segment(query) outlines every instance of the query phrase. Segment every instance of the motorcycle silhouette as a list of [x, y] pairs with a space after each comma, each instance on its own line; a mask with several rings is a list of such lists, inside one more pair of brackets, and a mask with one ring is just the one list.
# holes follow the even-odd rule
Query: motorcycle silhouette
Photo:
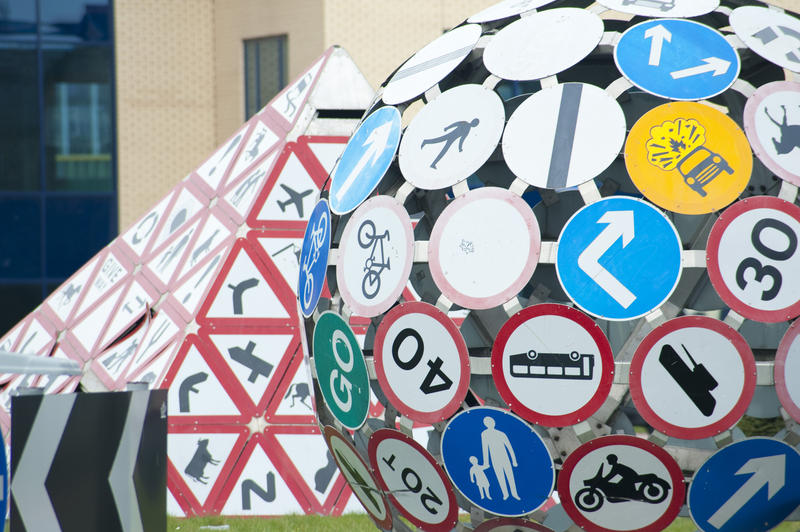
[[658, 504], [667, 498], [670, 487], [669, 483], [652, 473], [642, 474], [631, 478], [627, 486], [621, 486], [622, 482], [612, 484], [603, 474], [603, 464], [601, 464], [595, 476], [583, 482], [586, 487], [580, 489], [574, 496], [574, 502], [580, 509], [586, 512], [593, 512], [599, 510], [607, 499], [610, 503], [633, 501], [639, 501], [654, 504]]

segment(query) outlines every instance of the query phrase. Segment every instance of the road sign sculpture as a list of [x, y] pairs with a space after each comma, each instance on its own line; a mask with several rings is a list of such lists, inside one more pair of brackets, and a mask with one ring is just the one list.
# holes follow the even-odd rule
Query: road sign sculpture
[[[600, 0], [588, 8], [580, 1], [506, 0], [482, 11], [419, 50], [386, 81], [328, 181], [319, 202], [332, 201], [330, 252], [322, 295], [302, 320], [309, 361], [330, 359], [329, 348], [311, 345], [333, 316], [341, 316], [342, 335], [358, 338], [360, 349], [342, 347], [338, 356], [367, 366], [375, 404], [364, 420], [342, 417], [339, 392], [355, 397], [356, 384], [340, 382], [316, 366], [317, 414], [333, 450], [346, 440], [359, 460], [369, 458], [374, 482], [349, 459], [347, 481], [380, 528], [445, 528], [454, 502], [471, 517], [464, 530], [566, 530], [573, 523], [589, 531], [662, 530], [686, 507], [701, 530], [766, 529], [783, 520], [798, 518], [799, 493], [791, 486], [800, 444], [797, 327], [788, 323], [800, 313], [797, 186], [800, 182], [800, 97], [800, 20], [780, 10], [723, 0]], [[747, 438], [737, 424], [743, 416], [780, 419], [771, 439]], [[396, 222], [405, 213], [413, 224], [411, 242]], [[407, 126], [395, 144], [391, 129], [398, 116]], [[408, 256], [414, 264], [396, 278]], [[383, 290], [387, 281], [406, 290]]]

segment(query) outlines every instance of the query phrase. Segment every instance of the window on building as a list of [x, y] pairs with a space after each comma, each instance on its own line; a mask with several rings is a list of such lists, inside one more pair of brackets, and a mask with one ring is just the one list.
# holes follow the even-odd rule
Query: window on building
[[113, 42], [110, 0], [0, 0], [0, 102], [0, 191], [0, 247], [0, 297], [4, 303], [0, 313], [0, 336], [32, 310], [51, 292], [110, 241], [117, 233], [117, 210], [113, 78]]
[[287, 79], [287, 35], [244, 40], [245, 78], [245, 118], [248, 119], [256, 113], [286, 85]]

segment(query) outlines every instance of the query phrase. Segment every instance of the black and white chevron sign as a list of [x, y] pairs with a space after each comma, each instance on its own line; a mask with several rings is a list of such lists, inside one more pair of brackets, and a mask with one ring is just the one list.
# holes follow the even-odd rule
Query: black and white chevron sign
[[97, 532], [104, 531], [139, 532], [164, 531], [166, 527], [166, 390], [19, 396], [12, 398], [11, 527], [14, 531], [40, 532], [63, 531]]

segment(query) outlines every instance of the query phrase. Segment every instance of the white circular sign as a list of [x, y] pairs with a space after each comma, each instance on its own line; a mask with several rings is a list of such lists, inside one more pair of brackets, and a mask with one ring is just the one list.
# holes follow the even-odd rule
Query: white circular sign
[[782, 322], [800, 314], [800, 258], [799, 240], [800, 236], [800, 207], [778, 198], [770, 196], [758, 196], [739, 201], [727, 209], [715, 223], [709, 235], [707, 249], [708, 271], [710, 280], [724, 302], [740, 314], [748, 318], [764, 322]]
[[626, 435], [613, 435], [595, 439], [579, 447], [567, 457], [558, 480], [559, 496], [566, 512], [578, 525], [587, 530], [618, 531], [661, 531], [676, 518], [684, 501], [685, 490], [682, 471], [668, 453], [656, 445], [644, 439]]
[[473, 49], [481, 35], [481, 26], [476, 24], [468, 24], [456, 28], [445, 33], [420, 50], [400, 67], [384, 87], [382, 98], [384, 102], [391, 105], [405, 102], [423, 93], [453, 71]]
[[800, 185], [800, 82], [777, 81], [761, 86], [747, 101], [744, 111], [744, 127], [749, 141], [756, 155], [770, 170], [783, 179], [795, 185]]
[[553, 2], [555, 0], [505, 0], [483, 10], [468, 18], [466, 22], [473, 23], [480, 23], [489, 22], [521, 14]]
[[500, 30], [487, 45], [483, 56], [484, 62], [489, 72], [501, 78], [511, 80], [529, 80], [538, 79], [556, 74], [572, 66], [588, 55], [599, 44], [604, 28], [602, 20], [595, 14], [582, 9], [572, 8], [556, 8], [535, 13], [512, 23]]
[[783, 407], [795, 421], [800, 422], [800, 340], [800, 321], [795, 321], [785, 334], [781, 341], [776, 354], [774, 370], [775, 388], [779, 399]]
[[381, 429], [371, 434], [368, 446], [368, 452], [371, 464], [382, 486], [389, 494], [390, 499], [401, 513], [416, 526], [431, 532], [450, 532], [457, 523], [459, 508], [449, 481], [441, 468], [424, 448], [412, 439], [395, 430]]
[[468, 390], [470, 377], [469, 357], [466, 345], [458, 329], [449, 317], [432, 305], [421, 302], [411, 302], [396, 306], [386, 314], [376, 331], [374, 346], [374, 358], [376, 375], [382, 390], [393, 405], [403, 414], [412, 420], [424, 423], [435, 423], [450, 417], [460, 406]]
[[656, 17], [684, 17], [688, 18], [703, 15], [716, 9], [719, 5], [719, 0], [598, 0], [598, 3], [606, 7], [620, 12], [643, 16]]
[[505, 121], [505, 113], [502, 100], [496, 92], [474, 84], [466, 84], [446, 91], [420, 110], [406, 129], [399, 150], [399, 166], [405, 178], [417, 188], [428, 190], [446, 188], [467, 178], [482, 166], [494, 151], [501, 136]]
[[595, 413], [605, 400], [610, 390], [614, 373], [613, 353], [608, 341], [600, 328], [591, 318], [571, 307], [555, 304], [540, 304], [525, 308], [510, 318], [498, 332], [492, 351], [492, 371], [498, 392], [516, 414], [539, 425], [563, 427], [576, 424]]
[[362, 204], [354, 213], [344, 229], [339, 247], [340, 257], [336, 270], [338, 287], [344, 300], [357, 315], [368, 317], [376, 316], [388, 310], [397, 300], [406, 285], [412, 265], [414, 240], [411, 221], [407, 212], [397, 200], [390, 196], [377, 196]]
[[777, 65], [795, 72], [800, 72], [800, 20], [785, 13], [767, 7], [749, 6], [742, 6], [733, 10], [730, 15], [730, 24], [738, 37], [751, 49], [760, 56]]
[[618, 156], [625, 140], [626, 124], [624, 113], [617, 102], [605, 91], [593, 85], [582, 83], [565, 83], [544, 89], [527, 98], [510, 117], [503, 138], [503, 152], [507, 165], [517, 177], [534, 186], [553, 189], [575, 186], [594, 178], [609, 166]]
[[630, 369], [630, 392], [637, 409], [648, 423], [665, 434], [684, 439], [697, 439], [715, 435], [733, 426], [744, 413], [754, 392], [755, 382], [755, 362], [749, 346], [739, 333], [721, 321], [702, 316], [684, 316], [667, 321], [647, 335], [635, 352]]
[[325, 426], [323, 430], [324, 437], [340, 471], [347, 481], [353, 492], [380, 529], [387, 530], [392, 528], [392, 516], [390, 512], [388, 502], [382, 493], [369, 467], [352, 444], [338, 431], [330, 426]]
[[433, 280], [445, 296], [462, 307], [473, 309], [487, 309], [503, 304], [516, 295], [530, 279], [538, 260], [541, 242], [539, 226], [534, 213], [523, 199], [505, 189], [494, 187], [484, 187], [470, 191], [452, 201], [442, 212], [433, 227], [428, 248], [429, 264]]

